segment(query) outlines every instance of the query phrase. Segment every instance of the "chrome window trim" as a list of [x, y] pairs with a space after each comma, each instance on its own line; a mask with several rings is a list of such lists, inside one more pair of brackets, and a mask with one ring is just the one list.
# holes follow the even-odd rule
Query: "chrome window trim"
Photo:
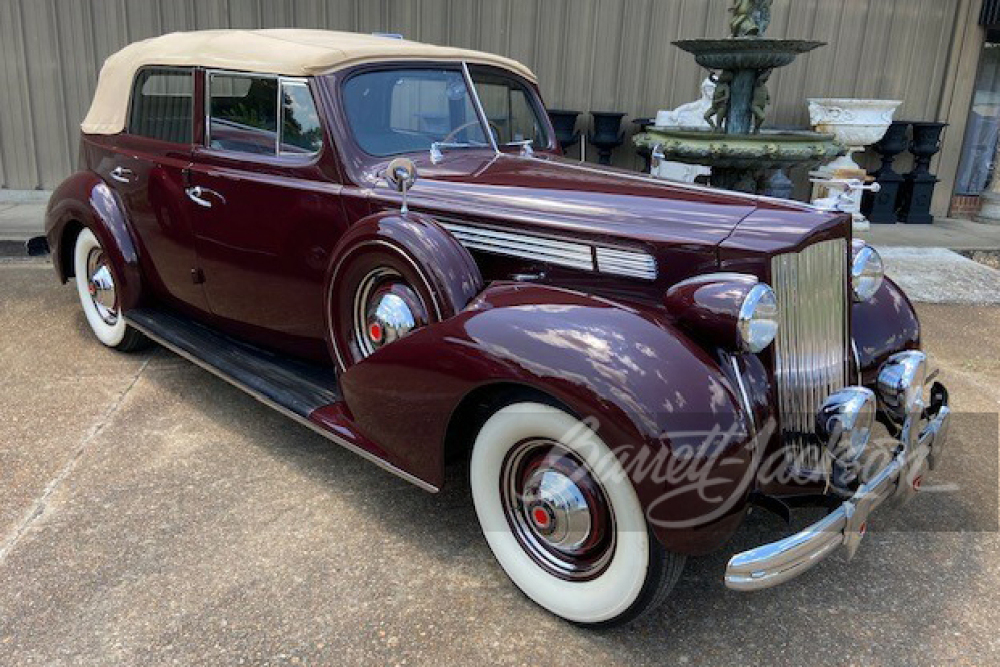
[[279, 77], [279, 96], [278, 100], [279, 110], [278, 143], [278, 150], [277, 155], [294, 157], [311, 158], [319, 154], [322, 150], [323, 145], [321, 132], [321, 145], [317, 150], [306, 153], [299, 153], [285, 152], [281, 151], [282, 140], [284, 129], [284, 118], [285, 110], [282, 100], [282, 92], [285, 86], [293, 86], [305, 88], [309, 95], [318, 118], [319, 120], [319, 108], [306, 78], [298, 77]]
[[491, 131], [488, 120], [472, 78], [467, 61], [462, 61], [461, 65], [463, 76], [465, 80], [466, 86], [472, 99], [482, 128], [489, 140], [495, 154], [499, 156], [501, 152]]
[[[498, 75], [511, 81], [521, 90], [545, 136], [546, 142], [544, 146], [531, 147], [537, 150], [549, 150], [555, 147], [555, 135], [549, 132], [549, 128], [544, 126], [544, 120], [547, 116], [547, 112], [539, 97], [537, 91], [531, 91], [530, 82], [526, 85], [522, 77], [509, 70], [490, 64], [472, 62], [469, 71], [469, 77], [475, 89], [475, 80], [470, 72], [473, 67], [482, 70], [494, 70]], [[510, 147], [516, 145], [516, 142], [503, 144], [503, 147]], [[478, 89], [475, 94], [478, 96]]]
[[[220, 69], [205, 69], [204, 92], [204, 134], [203, 147], [210, 150], [229, 154], [268, 158], [281, 157], [302, 158], [304, 162], [314, 160], [322, 151], [325, 143], [318, 150], [308, 153], [294, 153], [282, 152], [280, 148], [284, 113], [282, 101], [282, 89], [285, 84], [305, 86], [310, 93], [314, 106], [319, 116], [319, 107], [309, 86], [307, 77], [296, 77], [265, 73], [260, 73]], [[266, 79], [273, 79], [277, 81], [276, 113], [275, 154], [266, 155], [215, 148], [211, 144], [211, 82], [214, 75], [249, 78]]]

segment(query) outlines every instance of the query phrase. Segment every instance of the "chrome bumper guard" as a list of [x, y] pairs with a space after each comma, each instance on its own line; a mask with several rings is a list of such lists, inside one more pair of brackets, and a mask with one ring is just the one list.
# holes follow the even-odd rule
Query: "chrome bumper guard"
[[[741, 591], [753, 591], [773, 587], [796, 577], [812, 567], [843, 545], [849, 558], [853, 557], [865, 533], [869, 514], [887, 500], [894, 497], [905, 503], [919, 490], [924, 474], [939, 465], [946, 442], [951, 418], [947, 390], [937, 382], [931, 392], [931, 407], [908, 418], [901, 432], [899, 449], [894, 459], [869, 481], [861, 486], [853, 496], [822, 520], [787, 538], [740, 553], [731, 558], [726, 568], [725, 583], [728, 588]], [[917, 434], [917, 428], [925, 422], [925, 427]]]

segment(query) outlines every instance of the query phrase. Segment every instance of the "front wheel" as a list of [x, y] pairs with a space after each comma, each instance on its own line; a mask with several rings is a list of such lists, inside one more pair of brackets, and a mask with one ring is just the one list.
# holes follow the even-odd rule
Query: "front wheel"
[[96, 336], [104, 345], [122, 351], [132, 351], [147, 346], [148, 340], [142, 333], [126, 324], [120, 306], [113, 266], [106, 252], [91, 230], [84, 228], [77, 237], [74, 250], [74, 264], [75, 280], [82, 308], [89, 325]]
[[657, 607], [677, 582], [685, 560], [682, 555], [670, 553], [651, 535], [641, 506], [630, 481], [614, 454], [594, 432], [574, 417], [552, 406], [534, 403], [517, 403], [500, 409], [487, 420], [476, 438], [470, 464], [470, 480], [475, 508], [485, 536], [499, 564], [515, 584], [536, 603], [560, 617], [582, 625], [615, 625], [628, 622]]

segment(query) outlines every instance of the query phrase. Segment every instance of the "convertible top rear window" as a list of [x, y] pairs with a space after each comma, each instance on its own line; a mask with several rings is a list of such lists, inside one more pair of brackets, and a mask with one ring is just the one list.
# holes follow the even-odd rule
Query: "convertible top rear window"
[[130, 134], [181, 144], [188, 144], [192, 142], [193, 108], [193, 70], [185, 68], [151, 67], [138, 72], [133, 87], [130, 118], [128, 128]]

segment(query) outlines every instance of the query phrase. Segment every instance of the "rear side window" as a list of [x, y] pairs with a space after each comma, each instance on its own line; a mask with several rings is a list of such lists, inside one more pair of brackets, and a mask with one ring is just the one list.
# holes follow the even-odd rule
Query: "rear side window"
[[133, 87], [129, 125], [129, 134], [180, 144], [192, 143], [193, 105], [193, 70], [173, 68], [145, 68], [138, 73]]
[[299, 80], [286, 80], [274, 77], [219, 73], [211, 73], [209, 87], [209, 130], [208, 145], [215, 149], [260, 155], [310, 155], [319, 151], [322, 145], [322, 134], [317, 111], [307, 84]]

